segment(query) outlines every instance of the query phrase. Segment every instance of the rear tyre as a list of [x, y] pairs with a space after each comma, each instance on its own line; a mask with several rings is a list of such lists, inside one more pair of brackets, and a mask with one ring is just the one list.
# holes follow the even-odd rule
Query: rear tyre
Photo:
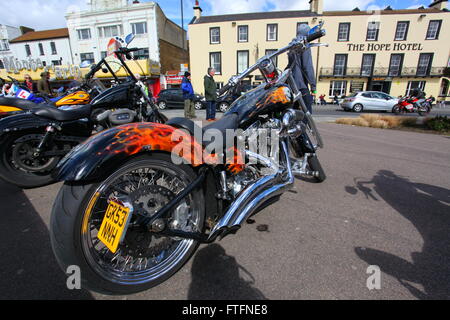
[[227, 102], [221, 102], [218, 107], [221, 112], [224, 113], [227, 111], [228, 111], [229, 105]]
[[167, 103], [164, 101], [160, 101], [158, 104], [158, 108], [161, 110], [165, 110], [167, 107]]
[[[175, 165], [168, 154], [149, 154], [129, 160], [103, 181], [98, 183], [73, 185], [66, 183], [61, 189], [54, 203], [50, 224], [50, 233], [52, 248], [58, 262], [64, 273], [70, 265], [78, 265], [81, 270], [81, 283], [84, 288], [107, 294], [129, 294], [146, 290], [163, 282], [172, 276], [186, 263], [196, 250], [199, 244], [197, 241], [164, 236], [147, 230], [142, 223], [148, 216], [148, 212], [155, 212], [165, 205], [174, 195], [193, 181], [197, 176], [189, 165]], [[125, 194], [134, 208], [125, 237], [115, 254], [108, 250], [98, 239], [98, 231], [107, 207], [107, 199]], [[204, 200], [202, 191], [197, 189], [179, 203], [178, 207], [170, 212], [168, 219], [161, 219], [165, 225], [190, 232], [202, 232], [204, 223]]]
[[326, 180], [326, 175], [323, 169], [317, 156], [318, 155], [313, 155], [315, 156], [308, 157], [308, 164], [311, 170], [314, 171], [318, 172], [318, 175], [314, 177], [315, 181], [319, 183], [320, 183]]
[[194, 102], [194, 107], [196, 110], [200, 110], [203, 109], [203, 103], [201, 101], [198, 101]]
[[[0, 177], [6, 181], [21, 188], [34, 188], [39, 187], [53, 183], [54, 181], [50, 174], [52, 169], [56, 166], [60, 159], [59, 157], [46, 157], [33, 158], [32, 154], [42, 138], [42, 133], [22, 132], [8, 135], [0, 140]], [[33, 136], [36, 138], [26, 138]]]
[[353, 110], [354, 112], [358, 112], [359, 113], [363, 111], [363, 105], [358, 103], [359, 104], [355, 104], [353, 107]]

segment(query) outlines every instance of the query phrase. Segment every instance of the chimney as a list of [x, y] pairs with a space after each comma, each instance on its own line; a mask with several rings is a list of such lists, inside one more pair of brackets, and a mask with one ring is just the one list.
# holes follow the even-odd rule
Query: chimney
[[311, 0], [309, 1], [310, 7], [310, 11], [312, 12], [320, 15], [323, 14], [323, 0]]
[[448, 0], [434, 0], [429, 6], [430, 8], [434, 8], [439, 10], [443, 10], [447, 8], [447, 4]]
[[196, 20], [200, 19], [202, 11], [202, 10], [199, 5], [199, 1], [197, 0], [195, 2], [195, 6], [193, 7], [194, 11], [194, 15], [196, 19]]

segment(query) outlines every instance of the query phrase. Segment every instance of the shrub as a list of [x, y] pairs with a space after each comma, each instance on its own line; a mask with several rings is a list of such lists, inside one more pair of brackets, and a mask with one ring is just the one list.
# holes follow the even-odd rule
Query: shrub
[[427, 118], [425, 121], [425, 126], [430, 129], [432, 130], [439, 131], [450, 131], [450, 119], [445, 116], [438, 116], [431, 118]]
[[399, 117], [393, 116], [382, 116], [381, 115], [380, 120], [386, 121], [388, 124], [389, 128], [393, 128], [398, 127], [401, 125], [402, 121], [403, 120]]
[[402, 117], [401, 121], [401, 125], [404, 126], [411, 127], [415, 127], [417, 124], [417, 118], [413, 117]]
[[368, 122], [370, 126], [376, 121], [380, 119], [380, 117], [379, 115], [367, 114], [362, 114], [364, 115], [359, 116], [363, 119]]

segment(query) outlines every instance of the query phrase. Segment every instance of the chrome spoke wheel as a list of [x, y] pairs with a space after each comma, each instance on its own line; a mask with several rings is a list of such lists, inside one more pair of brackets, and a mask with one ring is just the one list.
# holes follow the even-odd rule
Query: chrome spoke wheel
[[[115, 283], [125, 285], [133, 285], [146, 283], [157, 279], [165, 275], [178, 266], [180, 262], [196, 243], [190, 239], [183, 239], [165, 236], [156, 232], [149, 231], [145, 226], [146, 221], [171, 200], [189, 184], [188, 178], [168, 166], [150, 161], [142, 160], [125, 166], [117, 171], [97, 187], [89, 202], [90, 209], [83, 218], [83, 226], [87, 226], [81, 233], [82, 249], [89, 265], [103, 278]], [[126, 197], [133, 207], [133, 212], [123, 240], [114, 254], [98, 239], [98, 233], [108, 206], [108, 200]], [[170, 212], [161, 221], [165, 227], [188, 232], [200, 231], [202, 221], [200, 209], [196, 206], [194, 197], [190, 195], [185, 198]]]

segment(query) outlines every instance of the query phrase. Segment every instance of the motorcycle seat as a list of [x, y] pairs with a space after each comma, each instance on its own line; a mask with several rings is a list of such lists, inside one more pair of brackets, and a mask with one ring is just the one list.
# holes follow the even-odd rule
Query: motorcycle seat
[[[218, 130], [222, 135], [224, 142], [226, 138], [226, 130], [229, 129], [233, 130], [237, 129], [239, 124], [237, 120], [238, 120], [238, 113], [233, 113], [228, 115], [224, 116], [219, 120], [206, 126], [201, 128], [196, 125], [195, 122], [190, 119], [179, 117], [173, 118], [168, 120], [165, 124], [176, 128], [183, 129], [187, 130], [191, 135], [195, 135], [196, 132], [201, 132], [203, 136], [206, 130], [213, 129]], [[204, 145], [210, 142], [208, 141], [203, 141]]]
[[7, 106], [15, 107], [20, 109], [23, 110], [30, 110], [40, 105], [28, 100], [19, 98], [11, 97], [0, 97], [0, 105]]
[[219, 120], [204, 127], [200, 128], [191, 120], [187, 118], [179, 117], [172, 118], [168, 120], [165, 124], [178, 128], [187, 130], [190, 134], [194, 135], [198, 127], [197, 132], [204, 132], [209, 129], [215, 129], [220, 131], [225, 138], [227, 128], [233, 130], [238, 127], [238, 121], [237, 123], [238, 115], [234, 113], [223, 117]]
[[70, 110], [63, 110], [46, 105], [47, 106], [41, 106], [33, 109], [32, 112], [33, 114], [50, 119], [58, 121], [70, 121], [77, 120], [85, 118], [89, 118], [91, 114], [91, 105], [86, 105]]

